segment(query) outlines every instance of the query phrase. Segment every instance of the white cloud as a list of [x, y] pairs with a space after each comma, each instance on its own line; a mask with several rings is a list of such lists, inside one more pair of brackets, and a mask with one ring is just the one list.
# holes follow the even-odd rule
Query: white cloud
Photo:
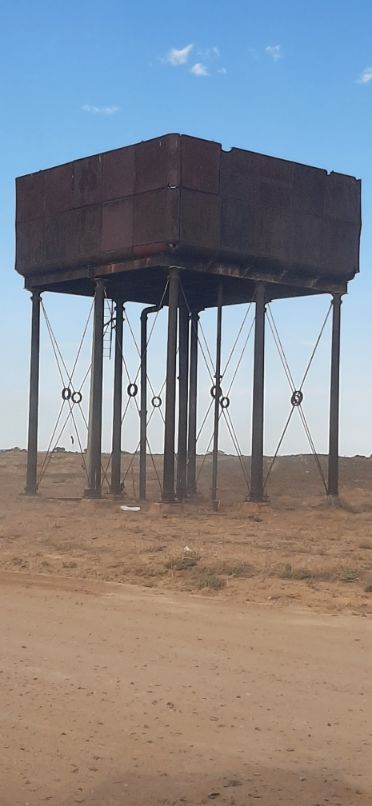
[[270, 46], [266, 46], [265, 51], [273, 60], [275, 62], [283, 58], [283, 54], [282, 52], [281, 45], [276, 45]]
[[198, 77], [203, 76], [208, 76], [209, 74], [207, 67], [202, 63], [195, 63], [192, 67], [190, 71], [193, 75]]
[[193, 48], [193, 44], [190, 44], [181, 49], [171, 48], [168, 52], [165, 61], [174, 66], [178, 66], [187, 63], [190, 54]]
[[164, 57], [159, 60], [164, 64], [169, 64], [176, 67], [181, 66], [185, 66], [189, 61], [190, 55], [193, 51], [193, 59], [199, 58], [200, 60], [190, 64], [189, 72], [196, 77], [204, 77], [209, 76], [212, 69], [213, 61], [215, 65], [214, 70], [221, 74], [225, 74], [227, 71], [225, 67], [217, 68], [216, 60], [220, 60], [220, 49], [216, 46], [209, 47], [203, 49], [190, 43], [184, 47], [179, 49], [175, 48], [171, 48]]
[[102, 115], [106, 115], [106, 116], [115, 114], [119, 111], [120, 107], [115, 105], [98, 107], [99, 106], [88, 104], [84, 104], [82, 107], [82, 111], [89, 113]]
[[372, 67], [366, 67], [363, 71], [361, 75], [357, 80], [357, 83], [364, 84], [366, 84], [372, 81]]
[[202, 48], [198, 48], [197, 51], [197, 55], [201, 57], [203, 60], [207, 60], [219, 58], [220, 56], [220, 51], [218, 47], [216, 46], [212, 46], [214, 47]]

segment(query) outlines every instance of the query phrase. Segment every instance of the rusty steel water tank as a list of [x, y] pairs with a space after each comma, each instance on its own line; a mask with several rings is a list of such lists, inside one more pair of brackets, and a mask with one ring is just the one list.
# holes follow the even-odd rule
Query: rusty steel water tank
[[218, 143], [178, 134], [168, 135], [75, 161], [18, 178], [16, 182], [16, 270], [26, 278], [36, 275], [47, 278], [50, 272], [61, 274], [72, 282], [78, 269], [106, 265], [116, 261], [135, 261], [152, 256], [154, 266], [158, 257], [172, 254], [181, 265], [183, 259], [204, 261], [206, 266], [214, 261], [239, 266], [246, 277], [251, 272], [285, 272], [287, 277], [313, 277], [343, 281], [349, 281], [359, 269], [359, 246], [361, 223], [361, 182], [352, 177], [236, 148], [225, 152]]

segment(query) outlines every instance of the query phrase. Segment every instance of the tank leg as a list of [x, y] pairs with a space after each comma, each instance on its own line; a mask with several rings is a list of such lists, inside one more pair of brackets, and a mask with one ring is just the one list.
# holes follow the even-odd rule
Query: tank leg
[[263, 500], [264, 495], [263, 484], [263, 444], [264, 422], [264, 364], [265, 342], [265, 288], [262, 283], [258, 283], [256, 290], [255, 334], [254, 353], [253, 405], [252, 412], [252, 444], [251, 467], [251, 485], [250, 500], [259, 502]]
[[122, 386], [123, 364], [122, 353], [123, 355], [123, 300], [119, 299], [116, 302], [115, 327], [115, 347], [114, 370], [114, 389], [113, 412], [112, 445], [111, 476], [110, 491], [112, 495], [120, 495], [122, 491], [121, 482], [121, 450], [122, 428]]
[[333, 307], [332, 336], [331, 361], [330, 413], [329, 432], [328, 484], [328, 495], [337, 496], [339, 491], [339, 398], [340, 376], [340, 348], [341, 326], [341, 305], [342, 303], [341, 294], [334, 294], [332, 303]]
[[190, 498], [197, 493], [196, 484], [196, 452], [197, 430], [197, 387], [198, 365], [198, 328], [199, 316], [198, 312], [192, 312], [190, 319], [190, 368], [189, 391], [189, 415], [188, 438], [187, 486], [187, 493]]
[[214, 416], [213, 449], [212, 462], [212, 480], [211, 499], [214, 507], [217, 508], [218, 504], [217, 497], [218, 469], [219, 426], [220, 412], [221, 382], [221, 350], [222, 328], [222, 286], [220, 284], [218, 294], [217, 321], [216, 350], [215, 383]]
[[146, 500], [146, 480], [147, 458], [147, 357], [147, 350], [148, 346], [147, 339], [147, 334], [148, 314], [157, 313], [161, 309], [162, 305], [155, 305], [143, 309], [141, 313], [141, 356], [140, 379], [140, 446], [139, 469], [139, 494], [140, 500]]
[[141, 314], [141, 359], [140, 382], [140, 437], [139, 496], [143, 502], [146, 498], [146, 475], [147, 453], [147, 308]]
[[26, 484], [25, 491], [26, 495], [33, 496], [37, 494], [37, 456], [38, 434], [38, 411], [39, 389], [39, 370], [40, 348], [40, 311], [41, 297], [40, 292], [33, 292], [31, 299], [32, 303], [31, 346], [30, 373], [29, 404], [28, 439], [27, 466]]
[[169, 275], [168, 323], [167, 354], [166, 387], [165, 425], [164, 442], [164, 459], [162, 500], [165, 502], [174, 502], [175, 498], [175, 492], [174, 488], [175, 478], [175, 413], [176, 391], [176, 367], [177, 345], [177, 319], [179, 288], [179, 278], [177, 269], [171, 269]]
[[85, 493], [86, 498], [101, 498], [101, 450], [102, 428], [102, 404], [103, 382], [103, 338], [104, 316], [104, 284], [102, 280], [97, 280], [96, 284], [94, 304], [94, 322], [91, 379], [88, 445], [88, 488]]
[[189, 312], [183, 299], [179, 305], [179, 412], [178, 435], [177, 468], [177, 477], [176, 492], [178, 500], [183, 500], [186, 496], [187, 489], [186, 484], [187, 448], [188, 403], [188, 384], [189, 362]]

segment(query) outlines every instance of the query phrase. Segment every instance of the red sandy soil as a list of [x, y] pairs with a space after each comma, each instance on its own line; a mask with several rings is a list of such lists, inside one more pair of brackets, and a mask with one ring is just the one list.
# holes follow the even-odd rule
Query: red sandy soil
[[[78, 454], [54, 455], [37, 499], [23, 496], [25, 453], [0, 452], [0, 485], [1, 707], [0, 806], [25, 806], [85, 804], [89, 806], [174, 806], [215, 803], [242, 806], [288, 804], [311, 806], [372, 804], [372, 688], [371, 679], [372, 551], [372, 459], [344, 459], [341, 464], [342, 494], [339, 503], [326, 502], [310, 456], [280, 458], [271, 480], [269, 504], [239, 506], [246, 494], [238, 459], [223, 457], [220, 464], [220, 511], [213, 512], [205, 497], [194, 503], [165, 509], [149, 502], [139, 513], [122, 512], [118, 500], [91, 502], [78, 498], [84, 488], [84, 471]], [[135, 501], [137, 480], [135, 463], [126, 480], [126, 504]], [[201, 493], [209, 494], [210, 460], [206, 459], [200, 479]], [[156, 474], [149, 482], [149, 498], [157, 500]]]
[[[220, 465], [220, 512], [214, 513], [206, 497], [194, 504], [176, 505], [165, 510], [156, 503], [149, 503], [138, 513], [120, 511], [121, 502], [133, 503], [137, 477], [133, 474], [132, 490], [128, 475], [124, 501], [106, 498], [96, 502], [79, 499], [84, 489], [84, 477], [79, 454], [54, 455], [37, 498], [28, 498], [21, 493], [24, 485], [25, 452], [0, 452], [0, 569], [120, 582], [133, 582], [152, 587], [202, 591], [226, 599], [282, 605], [291, 603], [333, 612], [344, 610], [364, 614], [372, 613], [372, 461], [368, 458], [344, 459], [341, 465], [341, 501], [336, 505], [324, 496], [312, 457], [289, 457], [278, 460], [272, 479], [269, 503], [261, 506], [242, 504], [246, 492], [238, 459], [223, 456]], [[210, 462], [208, 458], [201, 476], [201, 489], [207, 497], [210, 483]], [[156, 500], [158, 491], [154, 474], [149, 486], [149, 496]]]

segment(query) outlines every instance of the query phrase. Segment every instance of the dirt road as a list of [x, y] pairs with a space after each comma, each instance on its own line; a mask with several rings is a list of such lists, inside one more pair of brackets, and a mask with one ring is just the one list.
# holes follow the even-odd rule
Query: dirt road
[[0, 580], [1, 614], [1, 742], [0, 773], [2, 806], [51, 805], [122, 806], [219, 803], [240, 806], [291, 804], [298, 806], [372, 804], [372, 740], [371, 619], [345, 615], [326, 615], [238, 603], [100, 582], [86, 582], [4, 573]]

